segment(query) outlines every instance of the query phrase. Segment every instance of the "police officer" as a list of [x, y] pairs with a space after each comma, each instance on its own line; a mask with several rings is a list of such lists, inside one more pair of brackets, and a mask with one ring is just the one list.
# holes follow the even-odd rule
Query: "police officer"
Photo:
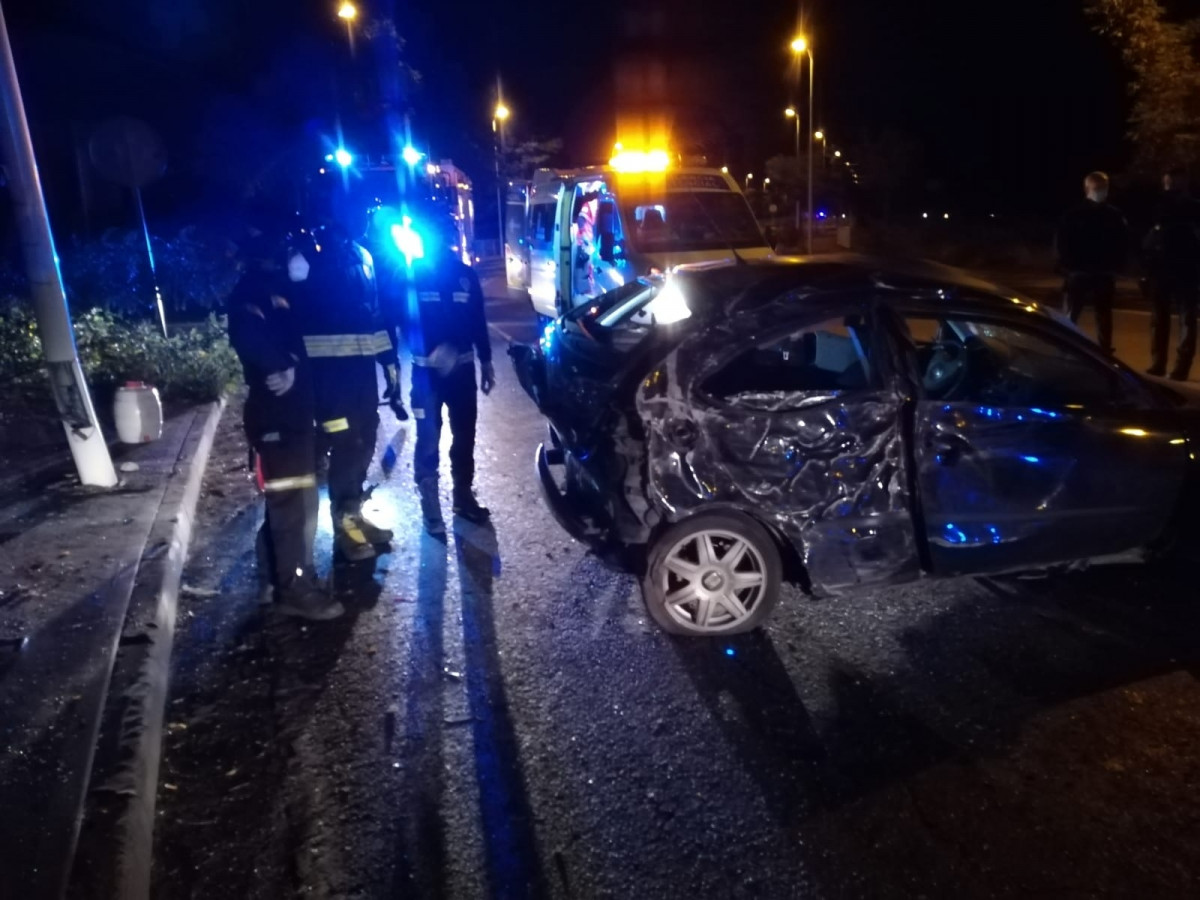
[[1116, 275], [1124, 265], [1128, 252], [1128, 229], [1122, 214], [1108, 202], [1109, 179], [1105, 173], [1096, 170], [1084, 178], [1085, 200], [1067, 213], [1060, 224], [1055, 241], [1061, 269], [1065, 272], [1064, 297], [1068, 313], [1073, 323], [1078, 321], [1085, 305], [1093, 305], [1097, 326], [1097, 342], [1110, 355], [1114, 350], [1112, 339], [1112, 312]]
[[336, 552], [351, 562], [375, 558], [378, 546], [392, 541], [392, 531], [375, 525], [363, 517], [364, 481], [375, 450], [378, 424], [378, 386], [375, 367], [378, 362], [393, 379], [396, 371], [396, 353], [381, 320], [376, 292], [373, 260], [369, 253], [335, 225], [327, 225], [309, 234], [294, 234], [288, 262], [288, 279], [295, 285], [300, 302], [298, 310], [305, 347], [312, 366], [316, 405], [317, 429], [329, 451], [328, 486]]
[[481, 365], [481, 389], [486, 396], [493, 389], [495, 378], [480, 281], [473, 269], [462, 262], [458, 254], [458, 233], [449, 216], [423, 215], [426, 230], [420, 236], [420, 251], [404, 269], [401, 329], [413, 358], [411, 407], [416, 426], [414, 470], [425, 528], [432, 535], [445, 535], [438, 485], [439, 451], [443, 406], [447, 412], [453, 439], [449, 454], [453, 481], [453, 512], [471, 522], [482, 522], [490, 518], [489, 510], [478, 503], [473, 490], [475, 433], [477, 416], [476, 354]]
[[257, 541], [262, 596], [274, 599], [280, 612], [316, 620], [332, 619], [342, 614], [342, 605], [328, 597], [315, 578], [313, 556], [318, 501], [314, 463], [314, 400], [309, 364], [291, 306], [282, 267], [284, 244], [259, 233], [246, 244], [247, 267], [227, 302], [230, 340], [242, 363], [249, 394], [244, 410], [244, 427], [260, 470], [265, 499], [265, 515]]
[[1152, 362], [1148, 374], [1161, 376], [1167, 373], [1172, 306], [1179, 312], [1181, 330], [1175, 365], [1170, 372], [1170, 378], [1181, 381], [1187, 380], [1196, 348], [1197, 328], [1198, 281], [1200, 275], [1200, 206], [1187, 193], [1186, 173], [1175, 168], [1163, 176], [1163, 194], [1155, 215], [1154, 224], [1144, 243], [1146, 273], [1152, 308], [1151, 335]]

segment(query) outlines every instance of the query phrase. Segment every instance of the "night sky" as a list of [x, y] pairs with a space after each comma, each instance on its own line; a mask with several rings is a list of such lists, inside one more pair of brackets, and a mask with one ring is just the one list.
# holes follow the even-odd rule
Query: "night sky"
[[[910, 175], [924, 189], [967, 211], [1052, 212], [1077, 195], [1082, 174], [1096, 167], [1119, 171], [1126, 161], [1124, 73], [1114, 50], [1088, 27], [1081, 0], [1011, 0], [999, 5], [949, 0], [811, 0], [800, 10], [791, 2], [714, 3], [709, 0], [616, 0], [602, 4], [524, 0], [459, 0], [455, 2], [362, 1], [363, 10], [394, 8], [409, 62], [423, 77], [414, 101], [414, 132], [440, 156], [455, 158], [484, 177], [490, 154], [490, 112], [497, 74], [514, 113], [513, 133], [564, 138], [563, 165], [602, 161], [616, 136], [618, 109], [646, 111], [646, 83], [665, 83], [659, 102], [686, 128], [720, 135], [719, 159], [740, 174], [791, 148], [791, 126], [781, 114], [794, 92], [787, 44], [801, 17], [816, 54], [818, 123], [846, 147], [886, 130], [903, 133], [921, 145], [921, 163]], [[305, 44], [334, 59], [346, 47], [334, 0], [172, 0], [9, 0], [5, 4], [35, 126], [51, 133], [54, 120], [93, 121], [102, 114], [133, 112], [162, 128], [175, 158], [187, 155], [193, 127], [212, 97], [252, 97], [275, 57], [289, 47]], [[64, 54], [53, 48], [82, 46], [89, 52]], [[291, 102], [303, 104], [304, 83], [300, 81]]]

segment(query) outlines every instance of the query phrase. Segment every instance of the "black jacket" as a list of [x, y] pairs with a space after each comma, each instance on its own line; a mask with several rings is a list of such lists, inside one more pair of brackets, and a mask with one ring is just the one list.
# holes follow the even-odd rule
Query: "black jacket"
[[1200, 204], [1182, 191], [1171, 191], [1164, 194], [1156, 210], [1153, 227], [1147, 235], [1143, 246], [1146, 266], [1150, 272], [1195, 273], [1200, 261]]
[[1056, 246], [1060, 268], [1069, 273], [1100, 273], [1115, 274], [1123, 268], [1127, 259], [1129, 247], [1129, 234], [1127, 225], [1121, 213], [1111, 204], [1087, 201], [1067, 212], [1060, 224], [1056, 237]]
[[474, 270], [448, 254], [435, 261], [417, 260], [410, 270], [400, 264], [389, 273], [385, 307], [388, 311], [389, 323], [400, 331], [413, 356], [414, 365], [423, 366], [435, 349], [444, 344], [454, 349], [465, 363], [468, 356], [477, 355], [480, 362], [486, 364], [493, 360], [480, 281]]
[[[314, 402], [312, 380], [303, 342], [289, 301], [286, 278], [260, 270], [252, 270], [243, 275], [230, 296], [227, 309], [230, 341], [242, 364], [249, 393], [244, 412], [245, 425], [252, 434], [311, 430], [314, 419]], [[278, 398], [266, 388], [266, 376], [288, 368], [296, 370], [294, 384], [286, 394]]]
[[352, 240], [318, 239], [317, 245], [304, 253], [309, 265], [308, 278], [293, 284], [294, 304], [307, 353], [312, 365], [318, 419], [323, 421], [376, 410], [379, 399], [376, 365], [395, 365], [395, 350], [385, 328], [378, 304], [373, 260], [369, 253]]

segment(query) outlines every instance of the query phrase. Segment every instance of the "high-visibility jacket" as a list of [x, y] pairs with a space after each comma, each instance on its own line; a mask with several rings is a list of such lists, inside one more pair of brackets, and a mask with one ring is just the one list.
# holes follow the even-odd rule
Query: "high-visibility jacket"
[[[312, 428], [314, 417], [314, 397], [311, 375], [303, 341], [290, 300], [289, 282], [282, 276], [253, 268], [241, 278], [231, 294], [227, 306], [230, 341], [242, 364], [249, 393], [244, 410], [244, 418], [249, 433], [257, 435], [278, 432], [307, 432]], [[292, 388], [280, 397], [275, 395], [266, 388], [266, 376], [293, 368], [295, 373]]]
[[318, 422], [334, 421], [376, 410], [379, 398], [376, 365], [396, 365], [396, 354], [381, 317], [377, 296], [373, 260], [366, 250], [352, 241], [324, 237], [319, 231], [313, 247], [304, 252], [310, 268], [306, 279], [296, 283], [298, 317], [306, 351], [312, 366]]

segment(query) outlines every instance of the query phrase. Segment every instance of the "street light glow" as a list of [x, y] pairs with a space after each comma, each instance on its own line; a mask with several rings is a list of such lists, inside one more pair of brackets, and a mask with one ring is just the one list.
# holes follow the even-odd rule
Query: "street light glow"
[[502, 122], [510, 118], [511, 112], [507, 106], [502, 102], [499, 102], [494, 111], [494, 118]]
[[418, 151], [411, 145], [406, 145], [401, 152], [402, 159], [410, 167], [416, 166], [425, 155]]
[[808, 44], [807, 39], [803, 36], [798, 36], [791, 41], [790, 46], [791, 50], [796, 53], [799, 54], [805, 53], [808, 49]]
[[842, 154], [840, 150], [835, 150], [833, 154], [835, 158], [841, 158]]
[[793, 118], [797, 116], [797, 112], [795, 108], [790, 106], [785, 109], [784, 113], [787, 118]]
[[729, 171], [728, 166], [722, 166], [720, 170], [723, 174], [728, 174]]
[[824, 132], [821, 130], [817, 130], [814, 134], [814, 139], [822, 142], [825, 138]]
[[353, 20], [357, 17], [358, 11], [355, 5], [347, 0], [338, 7], [337, 14], [338, 17], [349, 22]]
[[337, 164], [343, 168], [349, 167], [353, 161], [353, 156], [344, 148], [339, 147], [334, 153], [333, 157]]

